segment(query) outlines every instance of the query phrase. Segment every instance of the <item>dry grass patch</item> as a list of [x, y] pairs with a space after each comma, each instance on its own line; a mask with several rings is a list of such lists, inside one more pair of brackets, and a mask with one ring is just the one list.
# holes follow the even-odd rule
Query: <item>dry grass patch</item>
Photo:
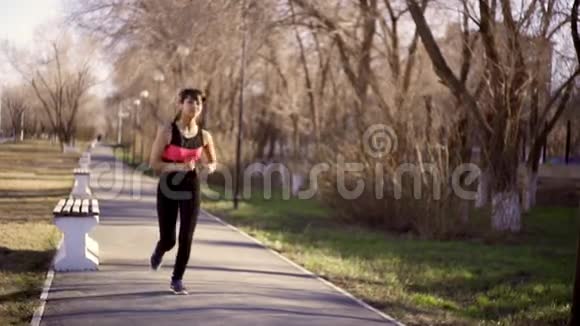
[[16, 222], [1, 223], [0, 242], [0, 325], [24, 325], [29, 323], [39, 300], [39, 296], [45, 275], [55, 251], [59, 237], [59, 233], [53, 225], [40, 222], [33, 223], [27, 222], [22, 223]]
[[60, 234], [51, 221], [51, 212], [58, 199], [69, 194], [74, 181], [72, 170], [78, 166], [79, 154], [63, 154], [58, 145], [43, 141], [28, 141], [21, 143], [0, 144], [0, 325], [28, 325], [38, 302], [42, 285], [51, 260], [55, 252]]

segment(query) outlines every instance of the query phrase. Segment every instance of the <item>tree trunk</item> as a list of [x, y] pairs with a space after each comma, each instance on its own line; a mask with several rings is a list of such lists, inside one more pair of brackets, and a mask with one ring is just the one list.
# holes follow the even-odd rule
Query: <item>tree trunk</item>
[[300, 153], [300, 141], [299, 132], [298, 115], [294, 114], [291, 115], [293, 127], [293, 154], [295, 158], [299, 158]]
[[63, 130], [61, 130], [58, 138], [61, 146], [61, 150], [64, 152], [69, 148], [72, 146], [72, 135], [68, 133]]
[[18, 126], [19, 124], [18, 130], [18, 134], [14, 136], [18, 138], [21, 142], [24, 141], [24, 112], [21, 112], [19, 116], [19, 117]]
[[533, 169], [527, 168], [524, 176], [522, 194], [522, 208], [523, 212], [527, 212], [536, 205], [536, 198], [538, 183], [538, 171], [533, 171]]
[[480, 208], [486, 206], [489, 202], [490, 187], [491, 177], [490, 173], [489, 168], [485, 168], [482, 172], [479, 181], [477, 191], [475, 207]]
[[495, 231], [504, 231], [519, 232], [521, 228], [521, 213], [518, 192], [513, 190], [507, 190], [503, 191], [494, 191], [492, 198], [492, 226]]
[[[308, 102], [310, 109], [314, 132], [315, 142], [318, 146], [320, 139], [319, 127], [318, 118], [318, 113], [316, 105], [316, 100], [314, 96], [314, 89], [310, 72], [307, 61], [304, 47], [303, 42], [297, 27], [293, 3], [292, 1], [289, 1], [290, 9], [291, 9], [293, 25], [294, 25], [295, 36], [299, 46], [300, 52], [300, 57], [304, 73], [305, 84], [308, 96], [309, 101]], [[297, 133], [297, 129], [295, 124], [295, 134]]]

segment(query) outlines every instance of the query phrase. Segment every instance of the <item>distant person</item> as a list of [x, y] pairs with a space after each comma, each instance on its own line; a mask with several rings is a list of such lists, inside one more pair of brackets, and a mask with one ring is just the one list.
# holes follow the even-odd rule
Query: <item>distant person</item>
[[209, 163], [207, 167], [210, 174], [216, 170], [216, 157], [214, 145], [210, 133], [200, 128], [196, 122], [202, 111], [205, 98], [203, 92], [197, 89], [186, 88], [180, 91], [178, 97], [179, 112], [171, 124], [159, 127], [152, 148], [150, 159], [150, 165], [160, 176], [157, 191], [157, 212], [159, 224], [159, 239], [150, 258], [150, 265], [153, 270], [158, 270], [161, 264], [163, 255], [174, 247], [176, 242], [176, 226], [178, 211], [180, 216], [180, 227], [178, 241], [178, 250], [169, 288], [176, 294], [188, 294], [182, 280], [189, 259], [193, 235], [197, 222], [200, 206], [200, 181], [198, 176], [199, 160], [204, 153]]
[[97, 142], [100, 142], [102, 138], [102, 136], [103, 135], [99, 134], [97, 136]]

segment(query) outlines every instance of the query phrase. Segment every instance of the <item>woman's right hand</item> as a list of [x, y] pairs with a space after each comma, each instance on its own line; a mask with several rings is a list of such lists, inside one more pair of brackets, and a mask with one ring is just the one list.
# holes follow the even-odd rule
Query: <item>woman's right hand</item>
[[195, 170], [196, 166], [196, 162], [192, 160], [193, 161], [191, 161], [184, 163], [186, 167], [189, 171]]

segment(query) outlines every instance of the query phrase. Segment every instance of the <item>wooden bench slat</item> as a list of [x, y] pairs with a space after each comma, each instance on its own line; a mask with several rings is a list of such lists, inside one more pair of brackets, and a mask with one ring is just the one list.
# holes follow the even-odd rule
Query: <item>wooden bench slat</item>
[[53, 210], [53, 214], [55, 217], [60, 216], [80, 216], [78, 217], [100, 215], [100, 210], [97, 199], [93, 199], [73, 198], [71, 197], [67, 199], [61, 199], [57, 204]]
[[61, 199], [57, 204], [53, 210], [53, 214], [60, 214], [66, 203], [66, 199]]
[[98, 202], [96, 199], [92, 199], [91, 202], [92, 205], [91, 206], [92, 214], [95, 215], [100, 215], [100, 212]]
[[90, 209], [90, 201], [87, 199], [83, 199], [82, 201], [82, 205], [81, 212], [83, 215], [89, 215]]
[[73, 207], [71, 213], [77, 215], [79, 215], [81, 212], [81, 208], [82, 200], [80, 199], [75, 199], [74, 202]]
[[74, 199], [73, 198], [69, 198], [66, 203], [63, 209], [62, 210], [62, 214], [65, 215], [70, 215], [74, 203]]

